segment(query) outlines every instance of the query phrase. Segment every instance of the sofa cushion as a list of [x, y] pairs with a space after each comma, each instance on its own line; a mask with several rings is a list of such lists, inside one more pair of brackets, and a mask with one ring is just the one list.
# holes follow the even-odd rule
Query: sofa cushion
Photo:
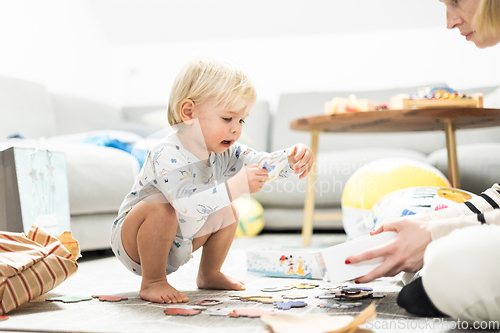
[[49, 137], [56, 134], [56, 122], [51, 99], [44, 86], [36, 83], [5, 77], [0, 77], [0, 108], [2, 111], [3, 118], [0, 124], [0, 137], [6, 137], [15, 134], [19, 134], [27, 138]]
[[57, 126], [57, 133], [61, 135], [64, 134], [70, 134], [95, 130], [111, 128], [110, 126], [123, 120], [122, 119], [120, 111], [111, 105], [91, 100], [58, 94], [52, 94], [52, 97]]
[[[297, 142], [310, 143], [311, 135], [307, 132], [294, 131], [290, 129], [290, 122], [295, 119], [315, 115], [324, 114], [324, 103], [335, 97], [342, 97], [347, 98], [352, 92], [358, 98], [364, 98], [378, 102], [388, 103], [391, 96], [402, 93], [415, 93], [419, 87], [408, 87], [410, 88], [372, 91], [348, 92], [319, 92], [288, 94], [283, 94], [280, 99], [272, 134], [272, 150], [281, 149]], [[319, 151], [347, 149], [361, 149], [369, 147], [379, 148], [384, 147], [412, 149], [427, 154], [445, 147], [445, 134], [441, 131], [428, 132], [386, 133], [364, 133], [360, 134], [346, 133], [320, 133]], [[482, 133], [482, 138], [475, 137], [475, 133], [469, 134], [468, 130], [458, 132], [457, 139], [464, 143], [491, 141], [496, 137], [500, 137], [500, 128], [498, 127]], [[486, 93], [493, 91], [496, 87], [485, 87], [477, 89]], [[463, 90], [468, 93], [476, 93], [476, 89]], [[444, 84], [432, 84], [436, 86]], [[498, 139], [492, 142], [499, 142]]]
[[[478, 194], [489, 188], [494, 184], [500, 182], [500, 143], [485, 143], [481, 144], [459, 145], [457, 148], [459, 171], [461, 182], [461, 188], [468, 191]], [[447, 173], [447, 153], [446, 149], [441, 149], [429, 155], [426, 162], [436, 167], [446, 175]]]
[[[345, 184], [352, 174], [358, 169], [369, 162], [380, 159], [393, 157], [398, 158], [409, 158], [421, 161], [425, 161], [426, 155], [416, 151], [401, 149], [381, 149], [358, 149], [323, 152], [319, 154], [317, 164], [317, 176], [315, 202], [315, 207], [339, 207]], [[265, 207], [303, 207], [305, 199], [307, 182], [307, 177], [303, 179], [299, 179], [297, 175], [291, 175], [289, 178], [276, 180], [265, 185], [261, 191], [251, 195]]]

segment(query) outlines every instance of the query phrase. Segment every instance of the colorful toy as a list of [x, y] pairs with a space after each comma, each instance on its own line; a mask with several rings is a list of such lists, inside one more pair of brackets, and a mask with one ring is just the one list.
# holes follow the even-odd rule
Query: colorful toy
[[457, 205], [470, 199], [476, 195], [466, 191], [457, 189], [437, 187], [412, 187], [395, 191], [384, 196], [375, 203], [372, 210], [372, 222], [373, 227], [390, 219], [419, 214], [425, 214], [429, 213], [452, 206]]
[[394, 191], [406, 188], [418, 186], [427, 186], [450, 187], [451, 185], [445, 176], [436, 168], [423, 162], [416, 160], [404, 158], [387, 158], [374, 161], [365, 165], [356, 171], [349, 179], [346, 184], [343, 192], [341, 201], [342, 211], [342, 222], [345, 230], [350, 239], [360, 237], [368, 234], [373, 229], [372, 209], [375, 203], [383, 196]]
[[400, 94], [391, 97], [390, 101], [391, 109], [408, 109], [432, 107], [462, 107], [483, 108], [483, 95], [479, 93], [471, 95], [460, 93], [453, 89], [446, 87], [429, 87], [419, 90], [419, 94]]
[[239, 217], [237, 230], [235, 235], [236, 237], [245, 236], [254, 236], [260, 233], [264, 227], [263, 207], [258, 201], [252, 198], [248, 197], [242, 197], [235, 200], [234, 202], [239, 211], [240, 217]]

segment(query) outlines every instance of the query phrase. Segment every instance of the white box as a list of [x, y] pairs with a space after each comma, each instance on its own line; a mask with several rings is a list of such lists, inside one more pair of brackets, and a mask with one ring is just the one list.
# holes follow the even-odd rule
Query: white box
[[323, 279], [325, 272], [325, 266], [322, 261], [320, 252], [321, 248], [301, 247], [281, 247], [277, 248], [271, 248], [249, 251], [247, 253], [247, 270], [251, 272], [261, 273], [267, 276], [274, 277], [307, 278], [312, 279]]
[[321, 251], [328, 275], [327, 279], [332, 283], [338, 283], [360, 277], [370, 272], [382, 263], [384, 259], [383, 257], [376, 258], [371, 260], [364, 261], [356, 264], [345, 264], [345, 260], [352, 255], [358, 254], [366, 250], [377, 247], [389, 241], [396, 236], [396, 232], [384, 232], [370, 237], [370, 235], [362, 237], [334, 246], [328, 248]]

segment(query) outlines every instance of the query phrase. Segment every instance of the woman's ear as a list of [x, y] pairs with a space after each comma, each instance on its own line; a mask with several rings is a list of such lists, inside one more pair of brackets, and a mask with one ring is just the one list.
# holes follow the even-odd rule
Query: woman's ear
[[190, 124], [193, 118], [193, 111], [194, 103], [193, 101], [189, 99], [185, 99], [181, 104], [180, 109], [180, 115], [183, 122], [187, 124]]

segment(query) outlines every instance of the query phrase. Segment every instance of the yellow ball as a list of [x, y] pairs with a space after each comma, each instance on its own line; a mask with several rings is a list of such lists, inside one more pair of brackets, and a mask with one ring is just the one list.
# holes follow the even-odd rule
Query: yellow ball
[[236, 237], [245, 236], [254, 236], [260, 233], [264, 227], [263, 207], [256, 199], [243, 197], [234, 201], [235, 204], [239, 212], [239, 218], [237, 230], [235, 235]]
[[365, 165], [356, 171], [349, 179], [345, 186], [341, 199], [343, 227], [350, 238], [355, 238], [368, 234], [372, 226], [371, 210], [376, 202], [382, 197], [387, 194], [397, 190], [411, 187], [424, 186], [447, 187], [451, 186], [449, 182], [443, 174], [436, 168], [421, 161], [403, 158], [389, 158], [375, 161]]

